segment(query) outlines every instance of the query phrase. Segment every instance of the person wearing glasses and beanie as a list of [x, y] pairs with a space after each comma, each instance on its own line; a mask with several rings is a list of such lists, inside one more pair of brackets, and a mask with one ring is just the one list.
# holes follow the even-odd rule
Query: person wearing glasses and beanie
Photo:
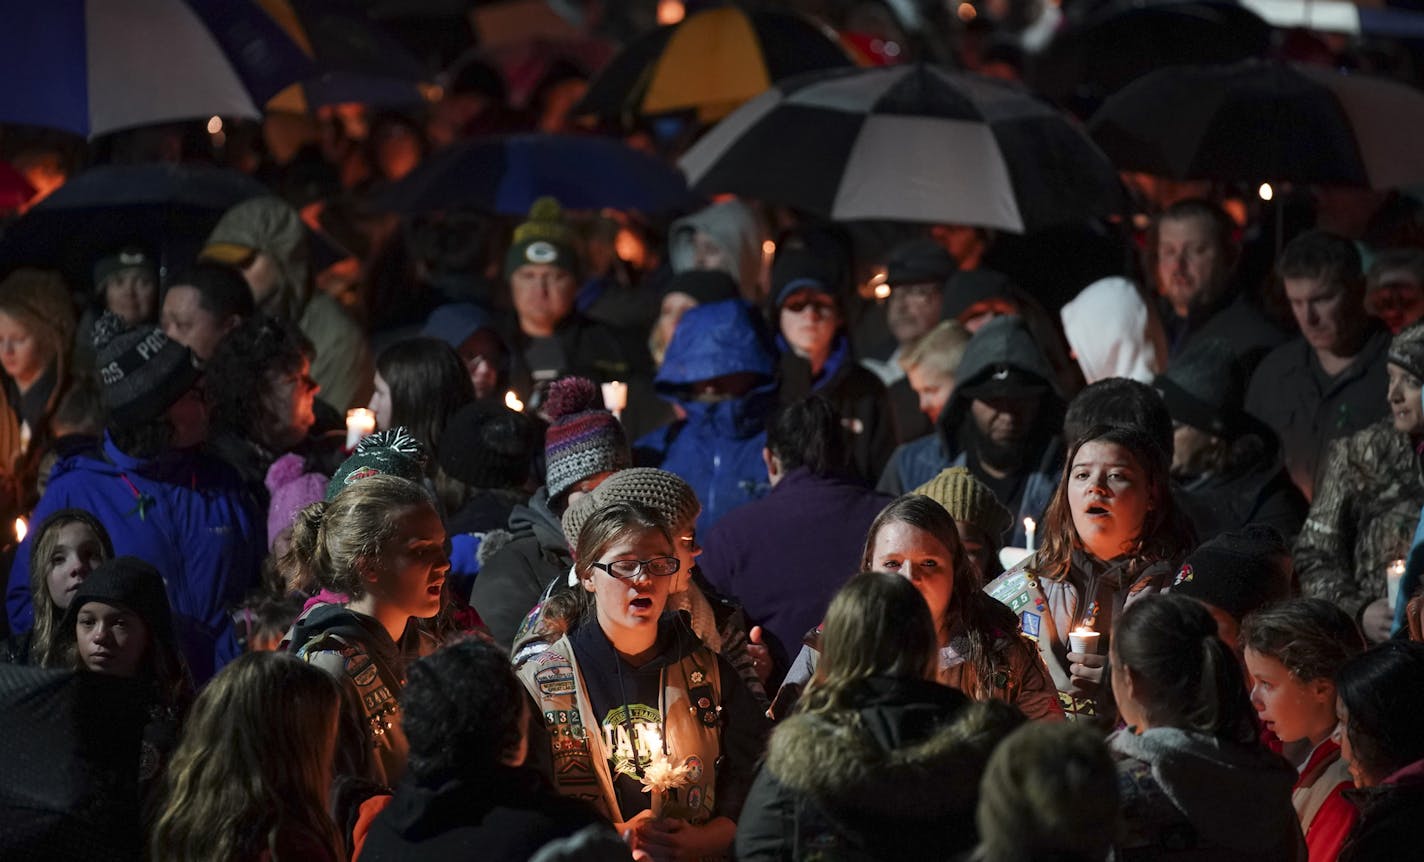
[[575, 543], [576, 590], [567, 595], [583, 609], [574, 627], [515, 668], [544, 720], [549, 742], [531, 745], [531, 755], [553, 757], [550, 770], [560, 794], [588, 801], [653, 858], [727, 855], [735, 838], [735, 826], [768, 731], [768, 722], [731, 665], [705, 648], [678, 613], [664, 613], [681, 565], [668, 526], [655, 511], [639, 503], [617, 502], [600, 509], [584, 522]]

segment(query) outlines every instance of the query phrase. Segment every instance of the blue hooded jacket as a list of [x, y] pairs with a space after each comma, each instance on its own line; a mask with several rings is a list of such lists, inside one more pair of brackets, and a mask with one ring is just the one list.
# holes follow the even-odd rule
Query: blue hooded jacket
[[[86, 509], [102, 523], [110, 535], [116, 555], [132, 555], [151, 563], [164, 576], [179, 644], [199, 686], [239, 653], [230, 612], [256, 584], [265, 543], [264, 531], [242, 495], [236, 474], [219, 462], [192, 453], [171, 452], [147, 462], [124, 454], [106, 436], [103, 446], [105, 461], [88, 455], [74, 455], [56, 463], [48, 485], [29, 522], [37, 526], [53, 511], [68, 507]], [[12, 631], [25, 631], [33, 625], [28, 568], [33, 532], [18, 549], [10, 573], [6, 601]]]
[[[765, 495], [771, 488], [762, 454], [766, 439], [765, 422], [776, 401], [776, 353], [771, 339], [752, 309], [740, 300], [729, 300], [691, 308], [681, 319], [654, 382], [659, 395], [680, 405], [686, 417], [640, 438], [635, 445], [635, 459], [640, 465], [660, 467], [681, 477], [693, 487], [703, 507], [695, 528], [703, 534], [728, 511]], [[736, 373], [753, 373], [759, 380], [753, 389], [742, 397], [709, 403], [691, 398], [691, 384]]]

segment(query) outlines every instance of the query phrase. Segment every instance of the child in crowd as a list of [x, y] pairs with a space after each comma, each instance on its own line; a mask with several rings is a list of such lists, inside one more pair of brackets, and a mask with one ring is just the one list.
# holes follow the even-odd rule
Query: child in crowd
[[330, 676], [284, 653], [242, 655], [216, 676], [197, 699], [165, 781], [164, 803], [150, 837], [151, 858], [180, 862], [302, 859], [311, 862], [337, 862], [348, 858], [339, 832], [327, 810], [342, 693]]
[[84, 510], [71, 508], [55, 511], [38, 526], [31, 546], [29, 571], [34, 621], [33, 628], [12, 637], [7, 644], [7, 659], [10, 663], [54, 667], [63, 663], [57, 645], [61, 640], [61, 622], [76, 592], [96, 566], [113, 557], [113, 548], [107, 531], [95, 517]]
[[1339, 607], [1322, 599], [1298, 598], [1273, 605], [1248, 615], [1242, 629], [1245, 663], [1251, 678], [1251, 701], [1266, 729], [1287, 746], [1295, 744], [1309, 752], [1298, 764], [1298, 777], [1292, 797], [1306, 837], [1311, 862], [1334, 861], [1357, 816], [1354, 807], [1342, 793], [1353, 784], [1334, 734], [1337, 724], [1335, 674], [1343, 664], [1366, 647], [1356, 623]]
[[[1071, 718], [1096, 716], [1113, 705], [1099, 698], [1116, 617], [1135, 600], [1166, 588], [1189, 546], [1191, 529], [1177, 512], [1170, 492], [1167, 454], [1142, 430], [1119, 426], [1100, 426], [1089, 430], [1073, 443], [1041, 529], [1042, 546], [1031, 558], [993, 581], [984, 589], [1018, 615], [1023, 634], [1036, 642], [1055, 683], [1061, 704]], [[1075, 649], [1070, 642], [1071, 631], [1092, 632], [1090, 649]]]

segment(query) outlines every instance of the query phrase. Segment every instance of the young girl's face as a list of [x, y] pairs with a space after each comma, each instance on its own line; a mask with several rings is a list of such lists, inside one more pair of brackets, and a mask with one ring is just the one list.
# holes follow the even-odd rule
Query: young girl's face
[[631, 579], [618, 578], [602, 567], [620, 560], [647, 561], [665, 557], [677, 557], [674, 547], [659, 530], [628, 533], [607, 546], [596, 562], [601, 565], [590, 566], [584, 578], [585, 588], [593, 593], [598, 620], [612, 640], [615, 631], [636, 630], [648, 626], [655, 626], [664, 609], [671, 588], [677, 576], [653, 576], [646, 569]]
[[899, 575], [910, 581], [922, 595], [938, 630], [946, 618], [953, 594], [954, 580], [953, 554], [948, 547], [931, 533], [904, 522], [891, 520], [881, 525], [874, 538], [871, 555], [870, 568]]
[[66, 610], [78, 588], [89, 574], [105, 558], [102, 542], [90, 526], [82, 522], [71, 522], [56, 528], [56, 543], [48, 561], [47, 585], [51, 600], [58, 609]]
[[1151, 505], [1152, 491], [1146, 472], [1131, 451], [1120, 444], [1095, 440], [1082, 445], [1074, 457], [1069, 474], [1067, 497], [1075, 530], [1084, 548], [1099, 560], [1110, 560], [1127, 552], [1138, 539]]
[[450, 564], [445, 548], [446, 534], [442, 522], [432, 506], [421, 504], [406, 507], [395, 514], [396, 528], [377, 559], [366, 571], [366, 588], [374, 598], [413, 617], [428, 618], [437, 614], [441, 606], [441, 592]]
[[1254, 681], [1251, 691], [1251, 701], [1263, 723], [1283, 742], [1289, 743], [1307, 739], [1316, 745], [1328, 737], [1336, 724], [1334, 685], [1327, 679], [1302, 682], [1276, 658], [1247, 648], [1245, 652], [1245, 663]]
[[76, 637], [79, 656], [85, 668], [94, 672], [130, 678], [138, 675], [151, 638], [148, 627], [141, 617], [126, 607], [92, 601], [84, 604], [76, 618]]

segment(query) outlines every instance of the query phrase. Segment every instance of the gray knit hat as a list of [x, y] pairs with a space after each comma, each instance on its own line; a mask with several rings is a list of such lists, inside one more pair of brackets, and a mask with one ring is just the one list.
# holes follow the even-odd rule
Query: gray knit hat
[[546, 482], [548, 499], [554, 501], [579, 482], [601, 473], [613, 472], [631, 467], [632, 459], [626, 434], [618, 420], [608, 411], [602, 408], [602, 398], [598, 387], [587, 378], [569, 377], [554, 381], [544, 406], [551, 423], [545, 434]]
[[1392, 338], [1388, 352], [1387, 360], [1410, 372], [1417, 379], [1424, 380], [1424, 323], [1416, 323], [1402, 330]]
[[122, 429], [134, 427], [157, 418], [193, 386], [200, 374], [189, 348], [169, 339], [161, 330], [153, 327], [142, 327], [125, 330], [123, 320], [109, 311], [96, 320], [93, 332], [98, 368], [110, 427]]
[[576, 548], [581, 531], [588, 518], [603, 507], [614, 503], [636, 502], [651, 508], [671, 531], [693, 521], [702, 510], [694, 489], [684, 480], [672, 472], [654, 468], [629, 468], [614, 473], [587, 496], [566, 511], [561, 522], [570, 548]]

